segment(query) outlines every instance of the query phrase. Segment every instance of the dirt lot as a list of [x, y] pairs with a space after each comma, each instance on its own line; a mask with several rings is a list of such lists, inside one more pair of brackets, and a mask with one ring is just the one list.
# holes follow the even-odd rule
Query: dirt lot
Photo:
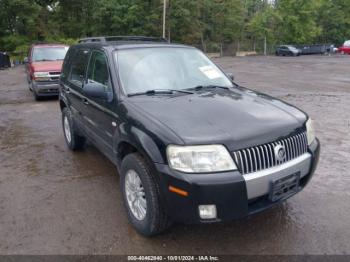
[[249, 218], [227, 224], [186, 226], [178, 225], [170, 229], [166, 234], [150, 239], [138, 236], [128, 222], [122, 205], [117, 172], [111, 163], [92, 146], [79, 153], [71, 153], [64, 143], [57, 100], [35, 102], [26, 84], [23, 67], [0, 72], [0, 254], [229, 254], [350, 254], [350, 173], [350, 89], [350, 56], [322, 57], [317, 55], [293, 58], [260, 57], [216, 59], [218, 63], [229, 72], [233, 72], [241, 85], [273, 95], [298, 106], [309, 113], [316, 122], [317, 132], [322, 144], [322, 151], [319, 166], [313, 180], [305, 190], [293, 198], [275, 208]]

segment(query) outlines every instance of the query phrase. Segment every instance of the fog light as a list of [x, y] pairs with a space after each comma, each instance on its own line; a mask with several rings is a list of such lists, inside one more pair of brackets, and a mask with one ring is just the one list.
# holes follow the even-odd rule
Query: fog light
[[215, 219], [217, 217], [217, 213], [216, 206], [214, 205], [200, 205], [199, 208], [199, 214], [201, 219]]

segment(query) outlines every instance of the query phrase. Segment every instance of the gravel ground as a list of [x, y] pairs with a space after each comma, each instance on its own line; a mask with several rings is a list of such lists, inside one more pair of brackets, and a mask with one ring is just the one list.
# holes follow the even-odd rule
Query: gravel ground
[[233, 72], [239, 84], [280, 98], [303, 109], [315, 120], [317, 132], [322, 144], [322, 151], [318, 168], [313, 179], [306, 189], [286, 202], [265, 212], [229, 224], [198, 225], [192, 226], [176, 225], [164, 234], [150, 239], [139, 236], [128, 223], [121, 199], [117, 172], [113, 165], [93, 147], [89, 146], [84, 152], [71, 153], [65, 145], [60, 121], [59, 107], [56, 98], [36, 103], [27, 87], [23, 67], [0, 71], [0, 254], [216, 254], [350, 254], [350, 174], [350, 116], [350, 56], [306, 56], [294, 58], [269, 57], [223, 58], [215, 60], [228, 72]]

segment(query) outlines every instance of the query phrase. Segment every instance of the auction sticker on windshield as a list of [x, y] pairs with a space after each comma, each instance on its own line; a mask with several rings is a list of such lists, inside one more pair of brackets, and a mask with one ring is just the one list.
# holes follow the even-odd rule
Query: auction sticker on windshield
[[202, 66], [204, 67], [200, 67], [199, 70], [210, 79], [214, 79], [222, 77], [221, 76], [220, 72], [212, 66]]

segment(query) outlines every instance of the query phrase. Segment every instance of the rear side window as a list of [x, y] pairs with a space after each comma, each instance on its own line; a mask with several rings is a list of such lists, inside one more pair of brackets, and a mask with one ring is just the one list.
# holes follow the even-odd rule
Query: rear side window
[[80, 49], [79, 48], [71, 58], [71, 64], [70, 73], [68, 79], [70, 82], [79, 87], [82, 88], [84, 79], [85, 77], [86, 69], [89, 58], [89, 54], [90, 54], [89, 50]]
[[70, 66], [71, 58], [74, 54], [74, 49], [69, 49], [64, 60], [64, 62], [62, 67], [61, 78], [62, 78], [66, 79], [70, 71]]

